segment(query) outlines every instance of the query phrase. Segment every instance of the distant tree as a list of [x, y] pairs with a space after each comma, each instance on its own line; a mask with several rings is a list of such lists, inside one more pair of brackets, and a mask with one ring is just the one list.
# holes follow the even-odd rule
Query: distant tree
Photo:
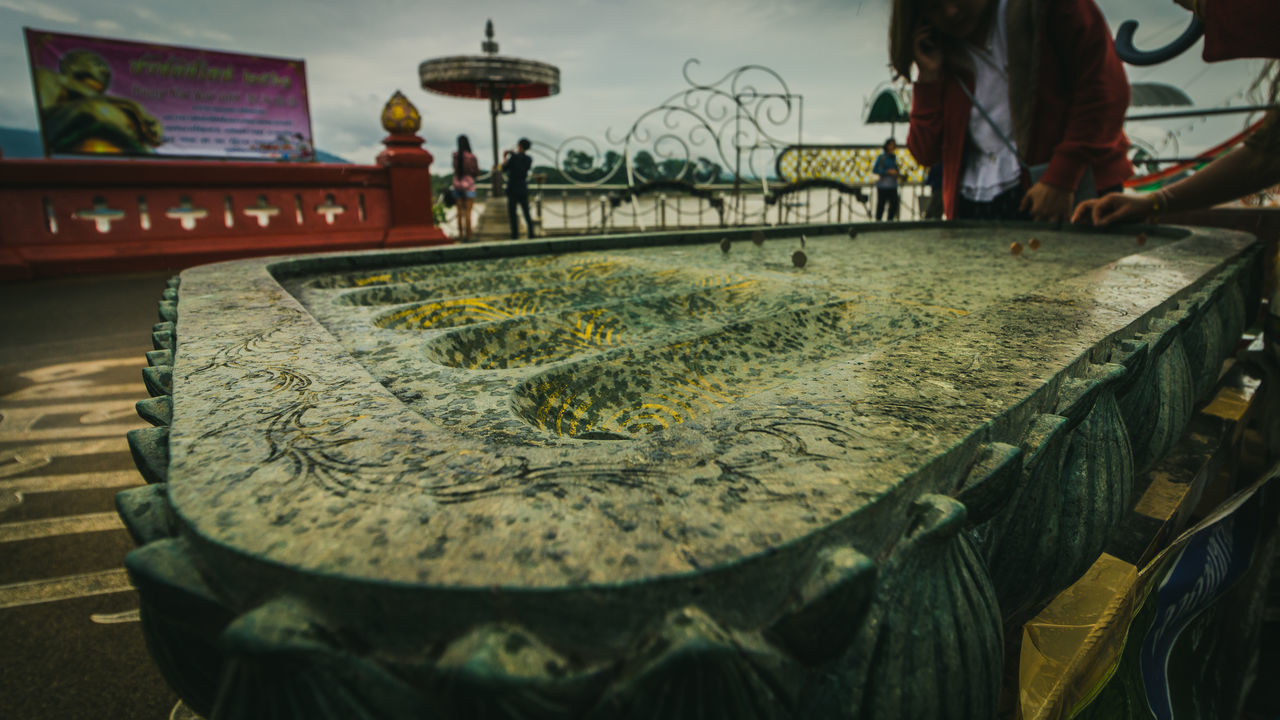
[[723, 169], [719, 164], [705, 157], [699, 157], [697, 160], [697, 167], [694, 171], [694, 177], [693, 181], [696, 183], [714, 183], [719, 181], [723, 174]]
[[[617, 169], [623, 160], [623, 156], [619, 153], [612, 150], [606, 151], [602, 167], [602, 173], [601, 177], [607, 177]], [[610, 181], [612, 183], [624, 178], [619, 174], [612, 177]]]
[[594, 158], [586, 152], [577, 150], [569, 150], [565, 157], [564, 166], [565, 172], [574, 176], [581, 177], [585, 177], [593, 170], [594, 162]]
[[640, 176], [637, 180], [642, 181], [654, 180], [660, 178], [660, 172], [657, 164], [651, 153], [643, 149], [635, 155], [632, 160], [632, 166], [636, 174]]
[[662, 178], [677, 180], [686, 180], [689, 173], [692, 167], [685, 159], [670, 158], [661, 162], [659, 166]]

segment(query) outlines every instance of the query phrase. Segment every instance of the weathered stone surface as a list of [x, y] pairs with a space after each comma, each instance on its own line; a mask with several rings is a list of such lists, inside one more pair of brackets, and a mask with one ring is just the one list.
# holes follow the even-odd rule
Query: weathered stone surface
[[[168, 438], [138, 436], [134, 452], [165, 489], [178, 540], [160, 540], [168, 550], [132, 560], [154, 634], [178, 626], [164, 601], [180, 586], [227, 618], [197, 626], [225, 638], [230, 690], [260, 688], [252, 673], [282, 672], [288, 694], [316, 683], [366, 678], [390, 699], [364, 701], [371, 716], [392, 716], [422, 700], [448, 717], [483, 712], [499, 717], [616, 716], [622, 707], [692, 718], [700, 694], [719, 693], [732, 717], [977, 717], [994, 709], [999, 684], [1001, 623], [1030, 610], [1089, 566], [1125, 506], [1135, 470], [1159, 457], [1181, 430], [1205, 376], [1231, 351], [1247, 312], [1244, 290], [1258, 254], [1249, 237], [1223, 232], [1150, 229], [1141, 249], [1127, 235], [1034, 231], [1043, 249], [1013, 257], [1006, 247], [1031, 229], [933, 225], [889, 230], [807, 229], [803, 268], [790, 262], [799, 235], [768, 229], [762, 242], [738, 242], [751, 233], [621, 237], [226, 263], [183, 272], [172, 323], [156, 326], [156, 347], [171, 350], [172, 379], [153, 368], [153, 392], [172, 393], [172, 415], [148, 412]], [[249, 716], [256, 701], [229, 697], [215, 717]]]

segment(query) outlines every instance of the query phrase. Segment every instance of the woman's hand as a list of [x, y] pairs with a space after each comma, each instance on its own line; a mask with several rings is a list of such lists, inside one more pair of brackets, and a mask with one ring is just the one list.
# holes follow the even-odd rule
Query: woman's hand
[[933, 82], [940, 79], [942, 64], [942, 51], [934, 39], [935, 32], [932, 26], [926, 24], [916, 28], [913, 39], [913, 45], [915, 60], [918, 70], [917, 82]]
[[1071, 220], [1073, 224], [1087, 222], [1097, 226], [1104, 226], [1115, 222], [1140, 221], [1152, 214], [1154, 206], [1154, 195], [1137, 196], [1112, 193], [1103, 197], [1082, 202], [1076, 209]]
[[1019, 209], [1024, 212], [1028, 212], [1033, 220], [1040, 221], [1066, 221], [1071, 214], [1073, 196], [1072, 192], [1062, 190], [1042, 182], [1038, 182], [1029, 189], [1024, 197]]

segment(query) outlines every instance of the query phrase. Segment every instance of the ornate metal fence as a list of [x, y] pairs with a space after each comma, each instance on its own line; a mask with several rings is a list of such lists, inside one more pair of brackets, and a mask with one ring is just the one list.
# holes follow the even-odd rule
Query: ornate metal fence
[[[803, 140], [803, 96], [793, 93], [779, 74], [761, 64], [738, 67], [713, 82], [701, 82], [694, 77], [700, 62], [690, 58], [681, 69], [686, 87], [637, 117], [623, 133], [607, 129], [602, 142], [580, 134], [556, 143], [533, 142], [534, 174], [531, 184], [531, 206], [544, 234], [556, 234], [703, 227], [859, 221], [871, 219], [874, 178], [870, 168], [881, 147], [872, 145], [804, 145]], [[903, 148], [898, 158], [903, 170], [903, 218], [917, 216], [923, 171]]]

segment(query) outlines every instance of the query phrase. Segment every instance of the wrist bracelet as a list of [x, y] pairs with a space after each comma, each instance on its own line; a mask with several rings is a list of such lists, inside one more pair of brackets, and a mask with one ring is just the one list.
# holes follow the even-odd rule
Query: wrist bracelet
[[1152, 213], [1157, 213], [1163, 211], [1168, 212], [1171, 201], [1171, 193], [1166, 189], [1162, 188], [1155, 193], [1153, 198]]

